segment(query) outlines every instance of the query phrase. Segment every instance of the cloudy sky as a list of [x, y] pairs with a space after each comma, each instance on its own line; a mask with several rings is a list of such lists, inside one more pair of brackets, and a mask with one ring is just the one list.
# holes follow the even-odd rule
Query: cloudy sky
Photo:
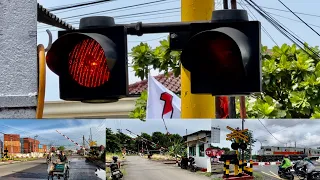
[[[114, 10], [110, 10], [113, 9], [155, 1], [153, 0], [136, 0], [132, 1], [124, 0], [118, 0], [104, 3], [83, 8], [77, 8], [70, 10], [64, 10], [53, 13], [78, 29], [79, 19], [84, 16], [76, 16], [79, 15], [102, 11], [106, 11], [93, 15], [106, 16], [111, 16], [116, 17], [115, 21], [120, 24], [133, 23], [141, 21], [145, 23], [170, 22], [177, 22], [181, 20], [179, 7], [180, 8], [180, 0], [169, 0], [165, 2], [161, 2], [154, 4], [148, 4], [143, 6]], [[255, 2], [269, 12], [289, 29], [293, 30], [296, 35], [300, 37], [306, 42], [311, 45], [318, 45], [318, 40], [313, 32], [283, 7], [280, 3], [276, 1], [256, 0]], [[311, 24], [318, 21], [318, 17], [312, 16], [314, 14], [318, 14], [318, 1], [314, 0], [283, 0], [284, 3], [294, 11], [312, 14], [311, 15], [301, 14], [298, 15], [318, 31], [319, 26]], [[248, 12], [251, 20], [260, 20], [264, 28], [280, 46], [283, 43], [293, 44], [289, 40], [274, 28], [271, 24], [266, 21], [257, 13], [252, 8]], [[142, 42], [147, 42], [150, 46], [155, 47], [159, 45], [159, 41], [165, 38], [167, 34], [160, 33], [162, 34], [148, 34], [140, 37], [136, 36], [128, 36], [128, 51], [130, 52], [132, 48]], [[59, 88], [58, 77], [47, 68], [47, 92], [45, 97], [47, 101], [54, 101], [59, 100]], [[52, 31], [53, 41], [57, 40], [57, 30], [59, 29], [39, 23], [38, 26], [37, 36], [38, 44], [42, 44], [46, 47], [48, 43], [48, 36], [45, 30], [48, 29]], [[70, 4], [88, 2], [88, 0], [50, 0], [37, 0], [40, 4], [49, 9], [55, 7]], [[263, 30], [262, 32], [262, 44], [272, 48], [275, 44]], [[129, 68], [129, 82], [133, 83], [141, 80], [134, 76], [133, 68]], [[216, 0], [216, 9], [222, 9], [222, 0]], [[151, 11], [157, 12], [137, 15], [133, 15], [131, 14], [149, 12]], [[158, 75], [159, 71], [151, 71], [151, 75]], [[238, 7], [247, 9], [247, 6], [243, 5]], [[129, 62], [131, 62], [131, 58], [129, 56]], [[281, 9], [285, 11], [277, 10], [277, 9]], [[172, 8], [177, 8], [176, 10]]]
[[67, 136], [74, 141], [82, 145], [82, 136], [84, 135], [86, 140], [88, 140], [90, 133], [90, 127], [92, 132], [93, 140], [97, 141], [101, 145], [105, 145], [105, 125], [104, 120], [0, 120], [0, 138], [3, 142], [3, 133], [11, 134], [20, 134], [20, 138], [27, 137], [33, 138], [34, 136], [38, 135], [37, 139], [40, 141], [40, 144], [48, 144], [52, 143], [56, 146], [63, 145], [70, 149], [74, 149], [79, 148], [55, 131], [57, 130], [61, 133]]
[[[294, 146], [294, 141], [300, 147], [320, 147], [320, 121], [316, 120], [282, 120], [245, 120], [245, 128], [253, 131], [254, 138], [259, 140], [254, 145], [254, 154], [261, 146], [259, 141], [261, 141], [262, 145], [279, 146]], [[187, 130], [188, 134], [200, 130], [210, 130], [211, 124], [216, 127], [220, 127], [221, 129], [220, 144], [215, 144], [213, 145], [224, 147], [230, 147], [230, 142], [225, 140], [226, 134], [231, 133], [225, 126], [229, 126], [233, 128], [241, 127], [241, 120], [180, 120], [177, 119], [173, 120], [166, 120], [169, 133], [177, 133], [181, 135], [185, 135]], [[106, 120], [106, 126], [116, 131], [116, 129], [122, 129], [122, 133], [130, 133], [124, 129], [127, 129], [139, 135], [142, 131], [150, 134], [155, 131], [166, 132], [162, 120], [147, 120], [147, 122], [142, 122], [138, 120]]]

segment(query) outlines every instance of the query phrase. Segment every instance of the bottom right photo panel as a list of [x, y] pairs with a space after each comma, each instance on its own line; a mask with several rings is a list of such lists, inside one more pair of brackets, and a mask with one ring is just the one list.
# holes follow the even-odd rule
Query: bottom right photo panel
[[114, 180], [171, 180], [175, 179], [192, 180], [213, 180], [232, 179], [236, 180], [251, 179], [271, 180], [276, 179], [320, 179], [320, 121], [316, 120], [270, 119], [265, 120], [257, 119], [244, 120], [240, 119], [191, 120], [177, 119], [158, 119], [144, 121], [134, 120], [110, 120], [106, 128], [106, 167], [107, 179]]

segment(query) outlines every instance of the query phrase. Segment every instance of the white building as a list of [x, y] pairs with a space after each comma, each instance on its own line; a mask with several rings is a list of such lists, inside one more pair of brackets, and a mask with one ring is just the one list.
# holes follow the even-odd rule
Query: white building
[[184, 137], [186, 140], [187, 145], [187, 149], [188, 157], [192, 156], [195, 160], [195, 164], [196, 163], [198, 167], [207, 169], [210, 167], [211, 170], [211, 166], [210, 165], [208, 168], [209, 163], [211, 165], [210, 160], [211, 159], [207, 156], [206, 155], [205, 151], [209, 146], [210, 148], [211, 140], [211, 131], [209, 130], [202, 130], [195, 132], [184, 136]]

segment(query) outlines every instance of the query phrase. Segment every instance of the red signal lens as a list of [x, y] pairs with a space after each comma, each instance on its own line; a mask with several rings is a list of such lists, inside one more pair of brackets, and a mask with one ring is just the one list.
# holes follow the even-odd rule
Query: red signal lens
[[206, 42], [207, 44], [207, 55], [206, 60], [212, 61], [209, 63], [212, 63], [214, 68], [214, 72], [218, 74], [228, 74], [230, 73], [235, 74], [239, 74], [243, 73], [244, 68], [242, 63], [242, 59], [240, 51], [236, 43], [231, 40], [232, 39], [227, 39], [223, 37], [217, 37], [217, 38], [210, 40]]
[[110, 74], [110, 69], [108, 68], [107, 61], [104, 50], [98, 42], [92, 39], [85, 39], [78, 43], [72, 50], [69, 54], [68, 62], [69, 64], [69, 73], [74, 80], [79, 84], [83, 86], [91, 88], [98, 87], [102, 85], [109, 80]]

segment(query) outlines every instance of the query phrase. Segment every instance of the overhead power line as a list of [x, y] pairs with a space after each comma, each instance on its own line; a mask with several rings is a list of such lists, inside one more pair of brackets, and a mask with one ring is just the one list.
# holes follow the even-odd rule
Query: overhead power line
[[268, 129], [261, 121], [262, 120], [258, 119], [261, 124], [272, 137], [282, 144], [284, 144], [276, 138]]
[[73, 8], [81, 7], [91, 5], [97, 5], [99, 4], [109, 2], [114, 0], [96, 0], [94, 1], [86, 2], [84, 3], [72, 4], [59, 7], [53, 8], [48, 9], [50, 12], [62, 10]]
[[[260, 6], [261, 8], [273, 10], [278, 11], [290, 13], [291, 12], [286, 10], [275, 8], [263, 6]], [[294, 11], [293, 10], [294, 13], [302, 15], [316, 17], [320, 17], [320, 15], [313, 14], [300, 12]], [[241, 3], [244, 4], [246, 3]], [[250, 4], [245, 4], [248, 5]]]
[[317, 53], [311, 48], [305, 44], [304, 43], [296, 34], [289, 29], [287, 28], [277, 20], [271, 16], [271, 15], [258, 5], [252, 0], [243, 0], [247, 3], [257, 12], [269, 22], [281, 33], [291, 41], [295, 44], [303, 51], [310, 56], [316, 58], [320, 58], [318, 53]]
[[316, 31], [302, 19], [294, 12], [280, 0], [277, 0], [285, 7], [294, 15], [302, 22], [314, 32], [319, 36], [320, 36], [320, 34]]
[[[132, 18], [137, 17], [142, 17], [156, 15], [167, 14], [171, 13], [175, 13], [180, 12], [179, 7], [176, 8], [164, 9], [163, 9], [151, 11], [144, 12], [138, 13], [127, 14], [115, 16], [113, 16], [113, 18], [118, 19]], [[69, 22], [69, 24], [75, 25], [79, 24], [79, 20], [75, 21]], [[50, 27], [48, 26], [46, 27], [38, 27], [38, 29], [42, 29]]]
[[[58, 14], [68, 12], [77, 10], [90, 7], [95, 6], [97, 5], [95, 4], [91, 5], [87, 5], [89, 6], [75, 8], [64, 10], [57, 12], [55, 13]], [[180, 0], [167, 0], [169, 1], [157, 2], [154, 4], [141, 5], [144, 7], [154, 6], [158, 5], [165, 4], [173, 2], [176, 2]], [[128, 10], [126, 9], [122, 9], [113, 11], [114, 12], [118, 12]], [[130, 10], [140, 8], [142, 7], [131, 7]]]
[[108, 12], [114, 11], [117, 10], [125, 9], [135, 7], [142, 6], [150, 4], [153, 4], [161, 2], [167, 1], [169, 0], [156, 0], [158, 1], [146, 2], [148, 3], [143, 3], [127, 6], [115, 8], [106, 10], [93, 12], [84, 14], [71, 16], [62, 18], [64, 19], [68, 19], [72, 18], [85, 16], [90, 15], [94, 15], [99, 13]]

